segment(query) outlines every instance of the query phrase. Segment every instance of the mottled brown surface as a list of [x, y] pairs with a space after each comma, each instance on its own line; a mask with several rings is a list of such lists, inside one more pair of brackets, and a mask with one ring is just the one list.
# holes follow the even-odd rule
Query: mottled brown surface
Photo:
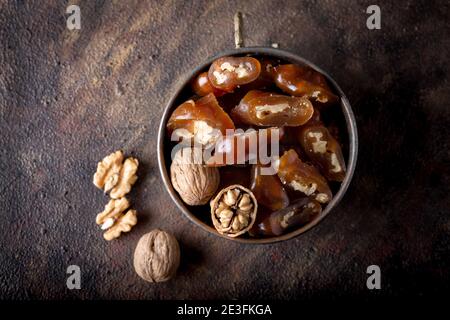
[[[299, 298], [309, 296], [437, 294], [449, 289], [449, 250], [450, 246], [448, 132], [449, 114], [449, 6], [447, 1], [376, 1], [382, 7], [382, 30], [371, 31], [366, 28], [366, 9], [370, 2], [360, 1], [72, 1], [81, 5], [82, 31], [70, 31], [65, 28], [65, 2], [56, 1], [0, 1], [0, 109], [1, 121], [0, 150], [0, 299], [111, 298], [127, 299], [220, 298]], [[189, 222], [176, 208], [165, 191], [157, 169], [156, 132], [165, 104], [185, 73], [209, 56], [233, 46], [232, 20], [237, 9], [244, 12], [246, 46], [275, 43], [305, 57], [330, 72], [347, 94], [357, 118], [361, 147], [355, 178], [341, 204], [315, 229], [293, 240], [273, 245], [255, 246], [238, 244], [207, 234]], [[105, 242], [93, 220], [108, 200], [91, 182], [97, 161], [119, 147], [141, 159], [139, 179], [131, 197], [140, 219], [137, 228], [117, 241]], [[157, 227], [173, 232], [182, 245], [182, 265], [177, 279], [157, 285], [144, 283], [133, 271], [132, 254], [139, 237], [147, 231]], [[367, 265], [378, 264], [382, 270], [382, 291], [370, 293], [365, 286]], [[75, 263], [82, 268], [82, 290], [66, 290], [66, 267]]]

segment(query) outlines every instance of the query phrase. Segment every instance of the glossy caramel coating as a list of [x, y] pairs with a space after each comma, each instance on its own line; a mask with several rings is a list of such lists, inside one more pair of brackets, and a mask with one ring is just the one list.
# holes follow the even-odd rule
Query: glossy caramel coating
[[264, 212], [261, 216], [262, 220], [258, 218], [251, 230], [251, 234], [254, 236], [264, 236], [268, 237], [273, 236], [278, 236], [301, 227], [309, 223], [321, 213], [322, 208], [319, 202], [306, 197], [297, 200], [287, 207], [268, 214]]
[[204, 96], [210, 93], [213, 93], [216, 97], [220, 97], [228, 92], [221, 90], [214, 87], [209, 80], [208, 76], [208, 72], [203, 72], [198, 75], [192, 82], [191, 86], [194, 93], [200, 96]]
[[[251, 161], [254, 163], [260, 162], [259, 156], [262, 152], [261, 148], [266, 148], [268, 154], [271, 154], [270, 145], [271, 141], [274, 140], [278, 142], [283, 136], [284, 132], [283, 128], [267, 128], [257, 130], [251, 129], [244, 132], [238, 132], [234, 134], [224, 136], [216, 143], [214, 153], [205, 163], [209, 166], [242, 165]], [[260, 144], [264, 142], [264, 146]]]
[[328, 85], [324, 76], [316, 71], [308, 67], [291, 64], [281, 65], [274, 68], [274, 77], [275, 83], [280, 89], [289, 94], [295, 96], [304, 96], [316, 102], [330, 104], [337, 101], [338, 97], [334, 95]]
[[303, 127], [298, 129], [298, 140], [310, 160], [319, 167], [322, 173], [328, 180], [341, 182], [345, 177], [346, 171], [346, 167], [341, 148], [339, 144], [326, 127], [320, 124], [311, 125]]
[[283, 156], [279, 158], [278, 175], [282, 183], [290, 188], [314, 199], [321, 203], [326, 203], [330, 201], [332, 197], [332, 193], [326, 180], [314, 166], [302, 162], [295, 151], [292, 149], [283, 154]]
[[297, 126], [305, 124], [312, 116], [314, 111], [312, 104], [307, 98], [299, 97], [293, 97], [279, 94], [256, 90], [250, 90], [244, 97], [236, 107], [232, 111], [232, 117], [242, 123], [260, 126]]
[[261, 70], [261, 64], [257, 59], [250, 57], [221, 57], [214, 61], [210, 67], [208, 74], [209, 79], [211, 83], [215, 88], [228, 92], [232, 92], [237, 87], [251, 82], [255, 80], [259, 77]]
[[288, 195], [277, 175], [275, 173], [271, 175], [270, 174], [266, 174], [260, 169], [264, 166], [257, 164], [252, 166], [251, 173], [251, 189], [256, 198], [259, 203], [272, 210], [278, 210], [287, 207], [289, 204], [289, 200]]
[[170, 135], [174, 130], [181, 129], [185, 129], [178, 131], [181, 138], [193, 138], [202, 144], [207, 144], [215, 141], [222, 135], [226, 134], [226, 129], [235, 129], [234, 123], [228, 115], [219, 105], [215, 96], [211, 93], [210, 93], [196, 101], [190, 100], [183, 103], [175, 109], [168, 121], [167, 128]]

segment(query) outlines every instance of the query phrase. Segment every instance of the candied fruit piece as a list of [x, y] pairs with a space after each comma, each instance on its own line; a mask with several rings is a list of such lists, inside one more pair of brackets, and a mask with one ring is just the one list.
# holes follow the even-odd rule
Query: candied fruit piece
[[281, 65], [274, 68], [274, 77], [276, 85], [282, 90], [287, 93], [296, 96], [305, 96], [315, 101], [322, 103], [335, 103], [339, 98], [334, 94], [332, 92], [328, 85], [324, 76], [310, 67], [291, 64]]
[[208, 75], [210, 82], [216, 88], [228, 92], [232, 92], [237, 87], [251, 82], [257, 79], [261, 71], [261, 67], [260, 63], [257, 59], [250, 57], [232, 57], [228, 56], [219, 58], [212, 63], [209, 70]]
[[252, 165], [251, 178], [251, 190], [255, 196], [259, 204], [261, 204], [268, 208], [272, 210], [278, 210], [287, 207], [289, 204], [289, 199], [287, 194], [277, 175], [275, 174], [266, 174], [261, 170], [262, 166], [258, 164]]
[[190, 100], [186, 101], [176, 108], [169, 119], [167, 126], [170, 135], [174, 133], [177, 138], [188, 139], [193, 139], [197, 142], [203, 145], [208, 145], [218, 140], [220, 136], [226, 134], [226, 130], [235, 128], [234, 123], [228, 115], [219, 105], [214, 95], [210, 93], [196, 101]]
[[232, 117], [242, 123], [261, 126], [297, 126], [305, 124], [312, 116], [314, 111], [312, 104], [307, 98], [299, 97], [294, 97], [261, 91], [253, 90], [247, 93], [238, 105], [232, 111]]
[[283, 154], [283, 156], [279, 158], [278, 169], [278, 175], [282, 183], [287, 186], [296, 191], [298, 191], [316, 200], [321, 203], [326, 203], [330, 201], [333, 196], [326, 180], [315, 167], [302, 162], [295, 151], [292, 149]]
[[304, 197], [304, 198], [297, 200], [287, 207], [273, 212], [269, 214], [265, 213], [261, 215], [261, 219], [257, 219], [251, 231], [252, 236], [278, 236], [303, 226], [315, 219], [323, 211], [320, 203], [315, 200]]
[[341, 181], [345, 178], [346, 168], [340, 145], [325, 126], [318, 124], [299, 128], [298, 139], [303, 149], [311, 161], [319, 167], [323, 175], [330, 181]]
[[208, 77], [208, 72], [202, 72], [204, 73], [200, 73], [197, 77], [196, 76], [192, 83], [192, 88], [195, 94], [199, 95], [200, 96], [204, 96], [210, 93], [212, 93], [217, 97], [219, 97], [227, 93], [226, 91], [223, 91], [214, 87], [211, 83]]
[[[234, 134], [224, 136], [219, 139], [215, 145], [214, 154], [207, 160], [206, 164], [209, 166], [220, 166], [241, 164], [245, 164], [248, 162], [266, 164], [272, 160], [269, 156], [265, 159], [261, 158], [269, 154], [279, 154], [279, 151], [275, 149], [279, 147], [278, 142], [283, 136], [284, 132], [283, 128], [267, 128], [258, 130], [250, 129], [244, 132], [243, 130], [235, 132]], [[272, 141], [275, 142], [272, 147]]]

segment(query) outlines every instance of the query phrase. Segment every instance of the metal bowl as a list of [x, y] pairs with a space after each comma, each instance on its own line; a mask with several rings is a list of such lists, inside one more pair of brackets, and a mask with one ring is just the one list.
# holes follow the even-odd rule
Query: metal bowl
[[[344, 195], [349, 185], [355, 170], [358, 146], [358, 139], [355, 119], [349, 102], [344, 93], [334, 80], [325, 72], [310, 62], [295, 54], [279, 49], [264, 47], [247, 47], [223, 52], [210, 58], [190, 72], [174, 93], [165, 108], [161, 121], [158, 134], [158, 160], [160, 172], [165, 186], [172, 199], [189, 220], [206, 231], [220, 237], [233, 241], [256, 244], [273, 243], [293, 238], [309, 230], [317, 224], [337, 205]], [[298, 229], [279, 236], [267, 238], [231, 238], [220, 234], [211, 226], [201, 220], [189, 210], [172, 186], [169, 169], [170, 165], [170, 151], [165, 149], [165, 143], [168, 141], [166, 128], [166, 124], [172, 112], [182, 101], [179, 101], [183, 93], [190, 84], [191, 79], [201, 71], [205, 69], [216, 59], [223, 56], [239, 56], [241, 55], [262, 55], [276, 58], [296, 64], [306, 65], [323, 74], [327, 79], [334, 92], [340, 96], [341, 109], [344, 117], [348, 136], [348, 156], [346, 160], [347, 170], [346, 176], [339, 189], [333, 198], [316, 218], [306, 225]]]

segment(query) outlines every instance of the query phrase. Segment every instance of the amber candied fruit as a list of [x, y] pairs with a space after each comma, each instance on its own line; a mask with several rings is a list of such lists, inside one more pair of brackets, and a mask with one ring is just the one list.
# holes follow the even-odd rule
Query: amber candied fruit
[[340, 145], [325, 126], [319, 124], [299, 128], [298, 139], [303, 149], [311, 161], [320, 168], [321, 171], [326, 178], [331, 181], [341, 181], [345, 178], [346, 168]]
[[212, 93], [217, 97], [219, 97], [225, 94], [226, 94], [226, 92], [216, 88], [212, 85], [210, 81], [208, 76], [208, 72], [204, 72], [197, 75], [192, 82], [192, 89], [194, 93], [200, 96], [204, 96], [210, 93]]
[[250, 129], [244, 132], [243, 130], [230, 135], [222, 136], [215, 144], [212, 156], [206, 160], [206, 165], [211, 166], [240, 165], [244, 165], [250, 162], [256, 163], [261, 162], [260, 159], [261, 154], [271, 154], [275, 152], [271, 147], [271, 141], [278, 142], [284, 135], [284, 128], [267, 128], [258, 130]]
[[296, 152], [292, 149], [283, 154], [279, 160], [278, 171], [278, 175], [283, 184], [294, 190], [302, 193], [307, 196], [309, 196], [321, 203], [326, 203], [330, 201], [333, 196], [326, 180], [315, 167], [301, 161]]
[[176, 108], [169, 119], [167, 127], [170, 134], [175, 133], [176, 136], [185, 139], [192, 139], [201, 144], [205, 145], [216, 142], [220, 136], [225, 134], [227, 129], [235, 129], [234, 123], [225, 111], [219, 105], [214, 95], [211, 93], [196, 101], [192, 100], [188, 100]]
[[289, 200], [288, 195], [278, 177], [276, 174], [268, 174], [262, 171], [263, 166], [258, 164], [252, 165], [251, 174], [251, 189], [259, 203], [272, 210], [278, 210], [287, 207], [289, 204]]
[[337, 96], [333, 94], [327, 83], [325, 78], [323, 75], [309, 67], [290, 64], [285, 65], [280, 65], [274, 68], [275, 80], [276, 85], [282, 90], [287, 93], [296, 96], [304, 96], [320, 103], [333, 103], [338, 100]]
[[214, 61], [209, 69], [208, 76], [211, 83], [215, 88], [228, 92], [232, 92], [237, 87], [251, 82], [255, 80], [259, 77], [261, 70], [260, 62], [256, 59], [251, 57], [221, 57]]
[[314, 110], [312, 104], [307, 98], [299, 97], [294, 97], [256, 90], [253, 90], [248, 92], [237, 106], [232, 111], [232, 117], [242, 123], [261, 126], [298, 126], [306, 123], [312, 117]]
[[318, 201], [305, 197], [295, 201], [290, 205], [286, 207], [268, 214], [264, 212], [262, 217], [256, 221], [251, 231], [252, 235], [257, 236], [278, 236], [303, 226], [314, 220], [322, 211], [322, 207]]

